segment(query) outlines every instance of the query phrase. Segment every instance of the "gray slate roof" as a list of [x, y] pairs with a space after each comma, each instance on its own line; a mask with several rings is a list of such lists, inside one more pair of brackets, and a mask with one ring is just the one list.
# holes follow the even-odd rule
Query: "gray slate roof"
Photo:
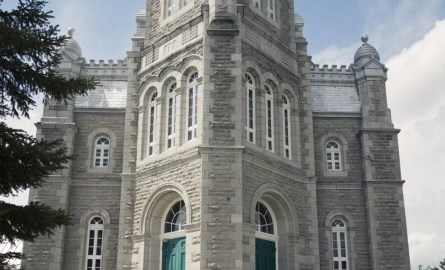
[[74, 102], [76, 108], [126, 108], [127, 88], [127, 81], [101, 81], [97, 88], [89, 92], [87, 96], [76, 96], [75, 99], [75, 104]]
[[312, 85], [313, 105], [313, 112], [338, 112], [355, 113], [361, 111], [361, 107], [359, 99], [357, 90], [355, 86], [343, 86], [321, 85]]

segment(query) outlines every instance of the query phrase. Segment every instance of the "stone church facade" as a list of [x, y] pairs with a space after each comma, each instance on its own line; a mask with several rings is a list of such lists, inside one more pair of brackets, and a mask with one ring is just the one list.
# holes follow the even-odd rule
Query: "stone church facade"
[[378, 51], [363, 38], [350, 66], [320, 66], [313, 63], [307, 52], [307, 42], [303, 35], [303, 19], [294, 13], [294, 0], [148, 0], [145, 10], [137, 14], [137, 30], [132, 39], [133, 47], [124, 61], [84, 61], [79, 44], [71, 37], [61, 49], [63, 59], [58, 71], [69, 77], [96, 77], [101, 84], [87, 96], [75, 98], [67, 104], [52, 102], [46, 105], [41, 122], [37, 123], [38, 137], [47, 140], [62, 139], [75, 159], [63, 170], [49, 177], [44, 187], [30, 191], [30, 200], [37, 200], [57, 208], [63, 208], [73, 215], [71, 225], [61, 228], [50, 238], [44, 237], [25, 245], [27, 269], [39, 270], [178, 269], [306, 269], [358, 269], [409, 269], [409, 256], [397, 136], [386, 101], [386, 68], [380, 61]]

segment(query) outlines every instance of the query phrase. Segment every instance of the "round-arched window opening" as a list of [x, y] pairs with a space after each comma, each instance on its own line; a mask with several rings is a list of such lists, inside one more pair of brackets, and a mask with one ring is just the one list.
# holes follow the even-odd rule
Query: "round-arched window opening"
[[186, 224], [186, 208], [185, 204], [183, 200], [177, 202], [169, 209], [165, 220], [164, 231], [166, 233], [178, 231], [183, 229], [183, 225]]
[[255, 221], [257, 225], [257, 231], [269, 234], [274, 234], [274, 225], [272, 216], [270, 212], [266, 206], [260, 202], [257, 202], [257, 204], [255, 210]]

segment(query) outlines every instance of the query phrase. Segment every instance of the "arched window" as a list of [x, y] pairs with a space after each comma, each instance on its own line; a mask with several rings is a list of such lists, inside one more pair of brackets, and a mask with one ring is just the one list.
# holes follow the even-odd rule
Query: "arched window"
[[168, 88], [166, 106], [167, 114], [166, 112], [167, 118], [167, 123], [166, 128], [167, 128], [166, 132], [167, 136], [167, 144], [166, 142], [167, 149], [169, 149], [175, 146], [175, 125], [176, 117], [175, 119], [176, 111], [176, 95], [175, 91], [177, 86], [176, 82], [173, 82]]
[[182, 200], [173, 204], [173, 206], [169, 209], [165, 219], [164, 228], [164, 233], [179, 231], [183, 229], [183, 225], [186, 224], [186, 208], [185, 204], [183, 200]]
[[267, 207], [262, 203], [258, 201], [256, 206], [255, 213], [255, 221], [257, 225], [257, 231], [269, 234], [274, 234], [274, 224], [272, 216]]
[[283, 105], [283, 109], [282, 107], [283, 113], [283, 141], [284, 157], [288, 159], [291, 159], [291, 129], [290, 124], [291, 126], [290, 115], [290, 105], [289, 100], [284, 94], [282, 97]]
[[185, 225], [187, 220], [187, 216], [186, 207], [184, 201], [180, 200], [172, 205], [166, 214], [164, 225], [164, 235], [161, 236], [162, 242], [162, 270], [168, 270], [172, 269], [179, 270], [184, 270], [186, 262], [185, 258], [186, 250], [186, 240], [184, 236], [184, 232], [179, 232], [183, 230], [183, 225]]
[[108, 167], [109, 163], [110, 153], [110, 141], [108, 138], [104, 137], [100, 137], [96, 140], [95, 147], [95, 151], [94, 149], [95, 156], [94, 167]]
[[328, 141], [326, 145], [326, 158], [327, 170], [338, 171], [342, 170], [341, 159], [341, 147], [339, 143], [334, 141]]
[[276, 7], [275, 9], [276, 3], [276, 1], [274, 0], [268, 0], [268, 5], [267, 9], [268, 13], [268, 17], [273, 20], [275, 20], [275, 13]]
[[333, 263], [333, 270], [348, 270], [348, 250], [347, 245], [348, 247], [347, 236], [347, 230], [345, 222], [342, 220], [337, 218], [332, 221], [332, 241]]
[[266, 149], [273, 152], [274, 150], [274, 128], [273, 101], [273, 97], [272, 88], [268, 85], [266, 83], [265, 88], [266, 92], [265, 97], [266, 107], [265, 105], [266, 117]]
[[148, 121], [149, 119], [148, 128], [148, 156], [153, 155], [154, 151], [155, 138], [156, 118], [156, 106], [157, 92], [154, 92], [151, 96], [149, 101], [148, 108]]
[[247, 140], [252, 143], [255, 143], [255, 88], [255, 84], [252, 76], [251, 75], [246, 73], [245, 75], [246, 83], [246, 110], [247, 108], [246, 115], [247, 115], [246, 122]]
[[87, 249], [85, 269], [88, 270], [101, 270], [102, 262], [103, 247], [104, 229], [104, 223], [101, 217], [96, 216], [91, 219], [88, 225], [88, 232]]
[[196, 72], [189, 77], [187, 91], [187, 139], [188, 141], [192, 140], [196, 138], [197, 126], [197, 100], [198, 96], [197, 85], [198, 73]]
[[255, 254], [256, 270], [275, 270], [277, 265], [276, 242], [277, 240], [274, 223], [274, 219], [271, 213], [266, 205], [260, 202], [257, 202], [255, 210], [255, 220], [257, 227], [257, 231], [255, 241]]

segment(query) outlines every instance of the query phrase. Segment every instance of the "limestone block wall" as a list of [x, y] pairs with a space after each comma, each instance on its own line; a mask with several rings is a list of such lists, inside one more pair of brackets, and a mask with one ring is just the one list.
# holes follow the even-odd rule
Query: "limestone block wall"
[[[314, 118], [314, 140], [315, 170], [318, 183], [319, 182], [331, 181], [340, 182], [362, 182], [364, 177], [363, 172], [362, 149], [362, 144], [358, 135], [361, 129], [361, 119], [358, 117], [330, 117], [328, 118]], [[326, 158], [324, 149], [328, 139], [333, 139], [339, 142], [344, 152], [345, 156], [342, 156], [342, 165], [343, 171], [337, 175], [328, 173], [325, 161]]]
[[[270, 155], [264, 156], [256, 152], [246, 151], [243, 157], [243, 219], [245, 224], [255, 224], [253, 217], [256, 202], [260, 199], [265, 201], [270, 205], [277, 216], [281, 216], [281, 221], [278, 221], [277, 231], [280, 241], [277, 248], [286, 250], [286, 254], [280, 254], [279, 259], [279, 269], [317, 269], [318, 261], [318, 239], [317, 222], [315, 217], [316, 209], [313, 200], [314, 196], [309, 185], [305, 182], [301, 172], [295, 168], [295, 164], [278, 159]], [[253, 246], [254, 239], [250, 238], [250, 242], [244, 243]], [[254, 261], [254, 253], [252, 251], [250, 259]]]
[[333, 269], [332, 260], [332, 254], [331, 225], [332, 219], [336, 216], [342, 217], [347, 222], [348, 232], [348, 245], [350, 269], [358, 269], [362, 270], [371, 269], [370, 251], [369, 226], [368, 227], [366, 200], [365, 193], [362, 184], [350, 184], [326, 183], [317, 185], [317, 199], [320, 252], [320, 269]]
[[72, 224], [66, 227], [66, 237], [63, 269], [77, 270], [85, 267], [86, 248], [88, 235], [87, 230], [89, 219], [95, 216], [101, 216], [104, 220], [103, 267], [105, 269], [116, 269], [117, 247], [117, 242], [119, 218], [120, 190], [120, 182], [100, 179], [74, 180], [69, 194], [70, 202], [68, 210], [72, 217]]
[[[74, 118], [78, 128], [74, 145], [74, 153], [76, 157], [73, 163], [72, 175], [73, 179], [102, 178], [120, 178], [119, 174], [122, 172], [123, 156], [124, 132], [124, 119], [125, 115], [123, 110], [112, 110], [108, 111], [104, 110], [100, 112], [88, 111], [76, 112]], [[94, 148], [95, 140], [101, 136], [105, 136], [110, 139], [110, 161], [109, 168], [104, 170], [93, 167], [94, 157]]]

